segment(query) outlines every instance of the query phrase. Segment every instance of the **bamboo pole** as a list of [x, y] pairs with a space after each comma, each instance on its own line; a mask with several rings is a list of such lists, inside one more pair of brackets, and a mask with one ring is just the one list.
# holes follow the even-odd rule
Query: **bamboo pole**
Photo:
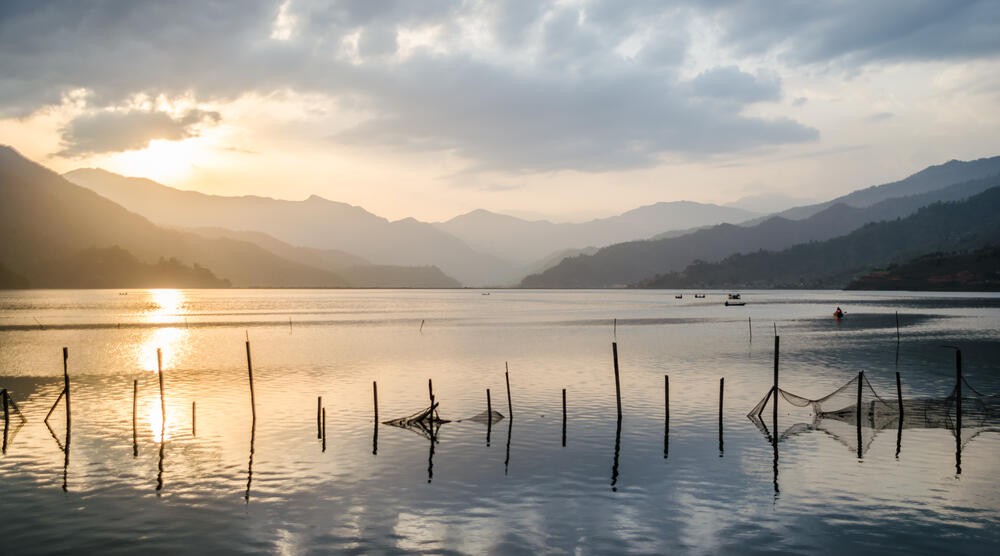
[[490, 445], [490, 441], [493, 418], [493, 414], [492, 410], [491, 401], [490, 389], [486, 389], [488, 419], [487, 424], [487, 439], [486, 437], [487, 447], [491, 446]]
[[318, 395], [317, 400], [317, 412], [316, 416], [317, 426], [317, 439], [322, 439], [322, 424], [321, 420], [322, 404], [322, 397]]
[[322, 451], [325, 452], [326, 448], [326, 412], [324, 407], [322, 410], [322, 426], [321, 430], [322, 436]]
[[196, 437], [196, 402], [192, 400], [192, 437]]
[[[68, 348], [63, 346], [64, 377], [65, 405], [66, 410], [67, 430], [70, 426], [71, 420], [71, 398], [70, 381], [68, 373]], [[69, 440], [67, 437], [67, 449], [68, 451]]]
[[901, 423], [903, 418], [904, 412], [904, 408], [903, 401], [901, 393], [901, 381], [900, 374], [898, 371], [895, 373], [896, 377], [897, 394], [898, 406], [899, 419]]
[[137, 430], [137, 405], [138, 379], [133, 379], [133, 402], [132, 421], [133, 443], [133, 457], [138, 457]]
[[669, 444], [669, 376], [665, 374], [664, 377], [665, 411], [664, 434], [664, 458], [668, 458]]
[[376, 381], [373, 381], [373, 399], [374, 415], [374, 419], [377, 425], [379, 419], [378, 406], [377, 383]]
[[256, 419], [255, 401], [251, 354], [250, 342], [247, 338], [246, 343], [246, 351], [248, 368], [248, 372], [250, 388], [251, 400], [252, 418], [255, 423]]
[[773, 414], [774, 442], [777, 443], [778, 439], [777, 425], [778, 419], [778, 410], [779, 382], [779, 364], [780, 342], [780, 336], [775, 335], [774, 340], [773, 384], [773, 393], [772, 404]]
[[724, 390], [724, 377], [720, 377], [719, 396], [719, 413], [718, 417], [719, 423], [719, 445], [720, 457], [722, 456], [723, 450], [723, 426]]

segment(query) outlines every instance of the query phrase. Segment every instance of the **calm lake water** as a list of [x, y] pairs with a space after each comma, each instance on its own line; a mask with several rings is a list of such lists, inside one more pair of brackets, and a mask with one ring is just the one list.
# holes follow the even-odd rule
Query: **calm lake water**
[[[745, 292], [746, 307], [724, 307], [719, 291], [697, 300], [692, 292], [610, 291], [489, 291], [165, 290], [119, 291], [0, 292], [0, 387], [8, 388], [28, 421], [11, 418], [0, 463], [0, 552], [21, 554], [63, 552], [245, 552], [616, 553], [991, 553], [1000, 546], [1000, 429], [979, 421], [957, 435], [943, 425], [865, 432], [861, 458], [850, 425], [808, 428], [809, 414], [780, 404], [778, 451], [746, 415], [771, 387], [774, 328], [781, 337], [781, 388], [816, 399], [864, 372], [878, 393], [895, 402], [895, 371], [900, 371], [904, 398], [944, 398], [956, 383], [953, 345], [962, 348], [965, 379], [982, 393], [1000, 393], [1000, 297], [995, 295], [828, 292]], [[508, 362], [514, 416], [488, 425], [471, 420], [442, 424], [434, 444], [420, 433], [374, 423], [372, 382], [377, 380], [379, 421], [408, 415], [427, 407], [429, 377], [443, 418], [457, 420], [484, 412], [489, 388], [494, 409], [508, 417], [504, 370]], [[62, 347], [68, 347], [73, 423], [66, 453], [66, 411], [61, 402], [46, 426], [42, 421], [63, 387]], [[618, 430], [612, 355], [615, 318], [624, 417]], [[252, 347], [256, 423], [252, 420], [245, 345], [248, 336]], [[326, 410], [326, 443], [317, 438], [317, 396]], [[162, 348], [165, 415], [163, 422], [155, 349]], [[665, 438], [664, 374], [670, 377], [669, 437]], [[719, 378], [726, 377], [722, 437], [719, 433]], [[133, 380], [138, 380], [135, 444], [132, 424]], [[562, 388], [567, 390], [568, 417], [563, 445]], [[830, 315], [838, 304], [848, 315], [839, 324]]]

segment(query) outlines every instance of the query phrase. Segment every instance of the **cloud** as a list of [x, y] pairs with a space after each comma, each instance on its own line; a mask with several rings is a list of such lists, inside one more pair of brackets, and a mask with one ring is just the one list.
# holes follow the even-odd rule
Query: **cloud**
[[[328, 99], [331, 106], [358, 107], [359, 125], [333, 134], [336, 140], [373, 148], [449, 151], [467, 159], [472, 169], [515, 173], [559, 170], [602, 171], [653, 166], [669, 155], [700, 156], [815, 140], [820, 132], [789, 117], [752, 117], [749, 104], [780, 100], [783, 86], [775, 71], [744, 72], [730, 61], [685, 81], [680, 68], [691, 51], [695, 21], [717, 33], [717, 49], [743, 56], [781, 60], [786, 64], [839, 64], [852, 67], [886, 61], [988, 58], [1000, 54], [1000, 3], [983, 1], [935, 2], [849, 0], [833, 5], [774, 0], [583, 1], [575, 4], [550, 0], [489, 2], [473, 0], [384, 1], [244, 0], [236, 7], [222, 0], [177, 1], [134, 0], [87, 3], [0, 2], [0, 116], [19, 116], [59, 102], [68, 91], [86, 89], [91, 115], [82, 117], [64, 129], [65, 155], [140, 147], [153, 138], [182, 137], [194, 127], [163, 114], [123, 115], [105, 110], [139, 94], [190, 97], [201, 103], [223, 103], [247, 95], [293, 91]], [[426, 43], [406, 46], [414, 35]]]
[[891, 112], [880, 112], [869, 115], [864, 121], [871, 123], [878, 123], [892, 118], [896, 115]]
[[153, 140], [160, 139], [176, 141], [197, 135], [197, 129], [199, 125], [217, 123], [221, 117], [218, 112], [193, 109], [176, 118], [164, 112], [158, 111], [131, 110], [127, 111], [104, 111], [77, 117], [61, 130], [63, 149], [56, 154], [62, 157], [76, 157], [93, 154], [143, 149]]

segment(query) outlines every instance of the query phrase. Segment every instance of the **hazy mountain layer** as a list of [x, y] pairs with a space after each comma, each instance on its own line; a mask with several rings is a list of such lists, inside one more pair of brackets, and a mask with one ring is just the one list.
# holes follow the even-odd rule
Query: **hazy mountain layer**
[[866, 208], [856, 208], [841, 204], [833, 205], [804, 220], [791, 220], [775, 216], [752, 226], [722, 225], [700, 230], [684, 236], [647, 241], [630, 242], [606, 247], [592, 255], [567, 258], [558, 265], [542, 273], [529, 276], [522, 281], [522, 287], [574, 288], [579, 287], [621, 287], [659, 274], [681, 270], [694, 261], [717, 261], [734, 253], [783, 249], [799, 243], [826, 240], [848, 233], [870, 222], [907, 216], [921, 207], [939, 201], [963, 199], [999, 184], [1000, 178], [995, 177], [946, 186], [931, 192], [886, 200]]
[[760, 214], [737, 208], [683, 201], [658, 203], [633, 209], [620, 215], [579, 223], [555, 223], [544, 220], [531, 221], [483, 210], [476, 210], [434, 225], [461, 239], [474, 249], [523, 265], [532, 263], [555, 252], [592, 246], [599, 247], [630, 240], [641, 239], [669, 231], [725, 223], [738, 223], [754, 218]]
[[827, 202], [789, 209], [777, 215], [791, 219], [801, 219], [809, 217], [834, 204], [841, 203], [854, 207], [866, 207], [887, 199], [924, 193], [939, 189], [943, 186], [1000, 174], [1000, 156], [969, 161], [952, 160], [946, 163], [929, 167], [902, 180], [857, 190]]
[[237, 286], [322, 286], [333, 287], [346, 286], [348, 282], [334, 273], [283, 259], [251, 243], [226, 239], [208, 239], [193, 233], [164, 229], [90, 190], [73, 184], [47, 169], [26, 159], [9, 147], [0, 147], [0, 261], [12, 271], [27, 278], [31, 284], [59, 284], [60, 265], [74, 258], [84, 249], [118, 246], [132, 254], [142, 263], [155, 264], [162, 258], [174, 258], [184, 265], [198, 264]]
[[706, 288], [749, 287], [784, 288], [819, 288], [842, 287], [861, 274], [867, 273], [874, 267], [907, 260], [930, 252], [975, 249], [1000, 243], [1000, 219], [995, 218], [1000, 208], [1000, 183], [995, 187], [961, 202], [937, 203], [923, 208], [906, 218], [872, 223], [844, 236], [821, 242], [804, 243], [778, 252], [768, 251], [733, 255], [718, 263], [699, 262], [688, 267], [682, 272], [664, 274], [640, 283], [639, 287], [658, 288], [701, 287]]
[[352, 287], [373, 288], [443, 288], [460, 287], [459, 283], [433, 266], [410, 266], [372, 265], [362, 258], [337, 250], [327, 250], [304, 247], [297, 247], [281, 241], [261, 232], [233, 231], [220, 228], [198, 228], [191, 231], [212, 238], [223, 237], [246, 241], [253, 243], [283, 258], [333, 272], [344, 278]]
[[80, 169], [65, 174], [68, 179], [160, 224], [187, 228], [214, 227], [262, 232], [289, 244], [320, 249], [336, 249], [359, 256], [373, 263], [385, 265], [434, 265], [467, 285], [493, 284], [517, 279], [514, 265], [495, 257], [477, 252], [457, 238], [429, 224], [410, 218], [392, 222], [368, 212], [362, 208], [313, 196], [304, 201], [287, 201], [255, 196], [227, 197], [177, 190], [143, 178], [128, 178], [102, 170]]

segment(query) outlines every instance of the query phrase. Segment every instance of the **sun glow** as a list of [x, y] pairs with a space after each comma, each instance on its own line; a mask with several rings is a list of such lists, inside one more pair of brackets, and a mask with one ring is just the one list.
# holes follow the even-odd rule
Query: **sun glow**
[[202, 138], [196, 137], [179, 141], [159, 140], [152, 140], [145, 149], [114, 154], [103, 165], [112, 171], [128, 176], [142, 176], [162, 183], [173, 184], [184, 181], [190, 177], [196, 165], [209, 163], [208, 158], [210, 151]]
[[[137, 349], [136, 357], [139, 367], [147, 371], [158, 372], [157, 349], [161, 349], [162, 359], [162, 368], [166, 370], [176, 366], [179, 358], [187, 349], [188, 332], [186, 328], [170, 326], [153, 330]], [[182, 321], [185, 310], [184, 306], [186, 299], [184, 293], [179, 290], [163, 289], [150, 291], [151, 301], [154, 306], [144, 317], [147, 322], [157, 324], [170, 324]]]

